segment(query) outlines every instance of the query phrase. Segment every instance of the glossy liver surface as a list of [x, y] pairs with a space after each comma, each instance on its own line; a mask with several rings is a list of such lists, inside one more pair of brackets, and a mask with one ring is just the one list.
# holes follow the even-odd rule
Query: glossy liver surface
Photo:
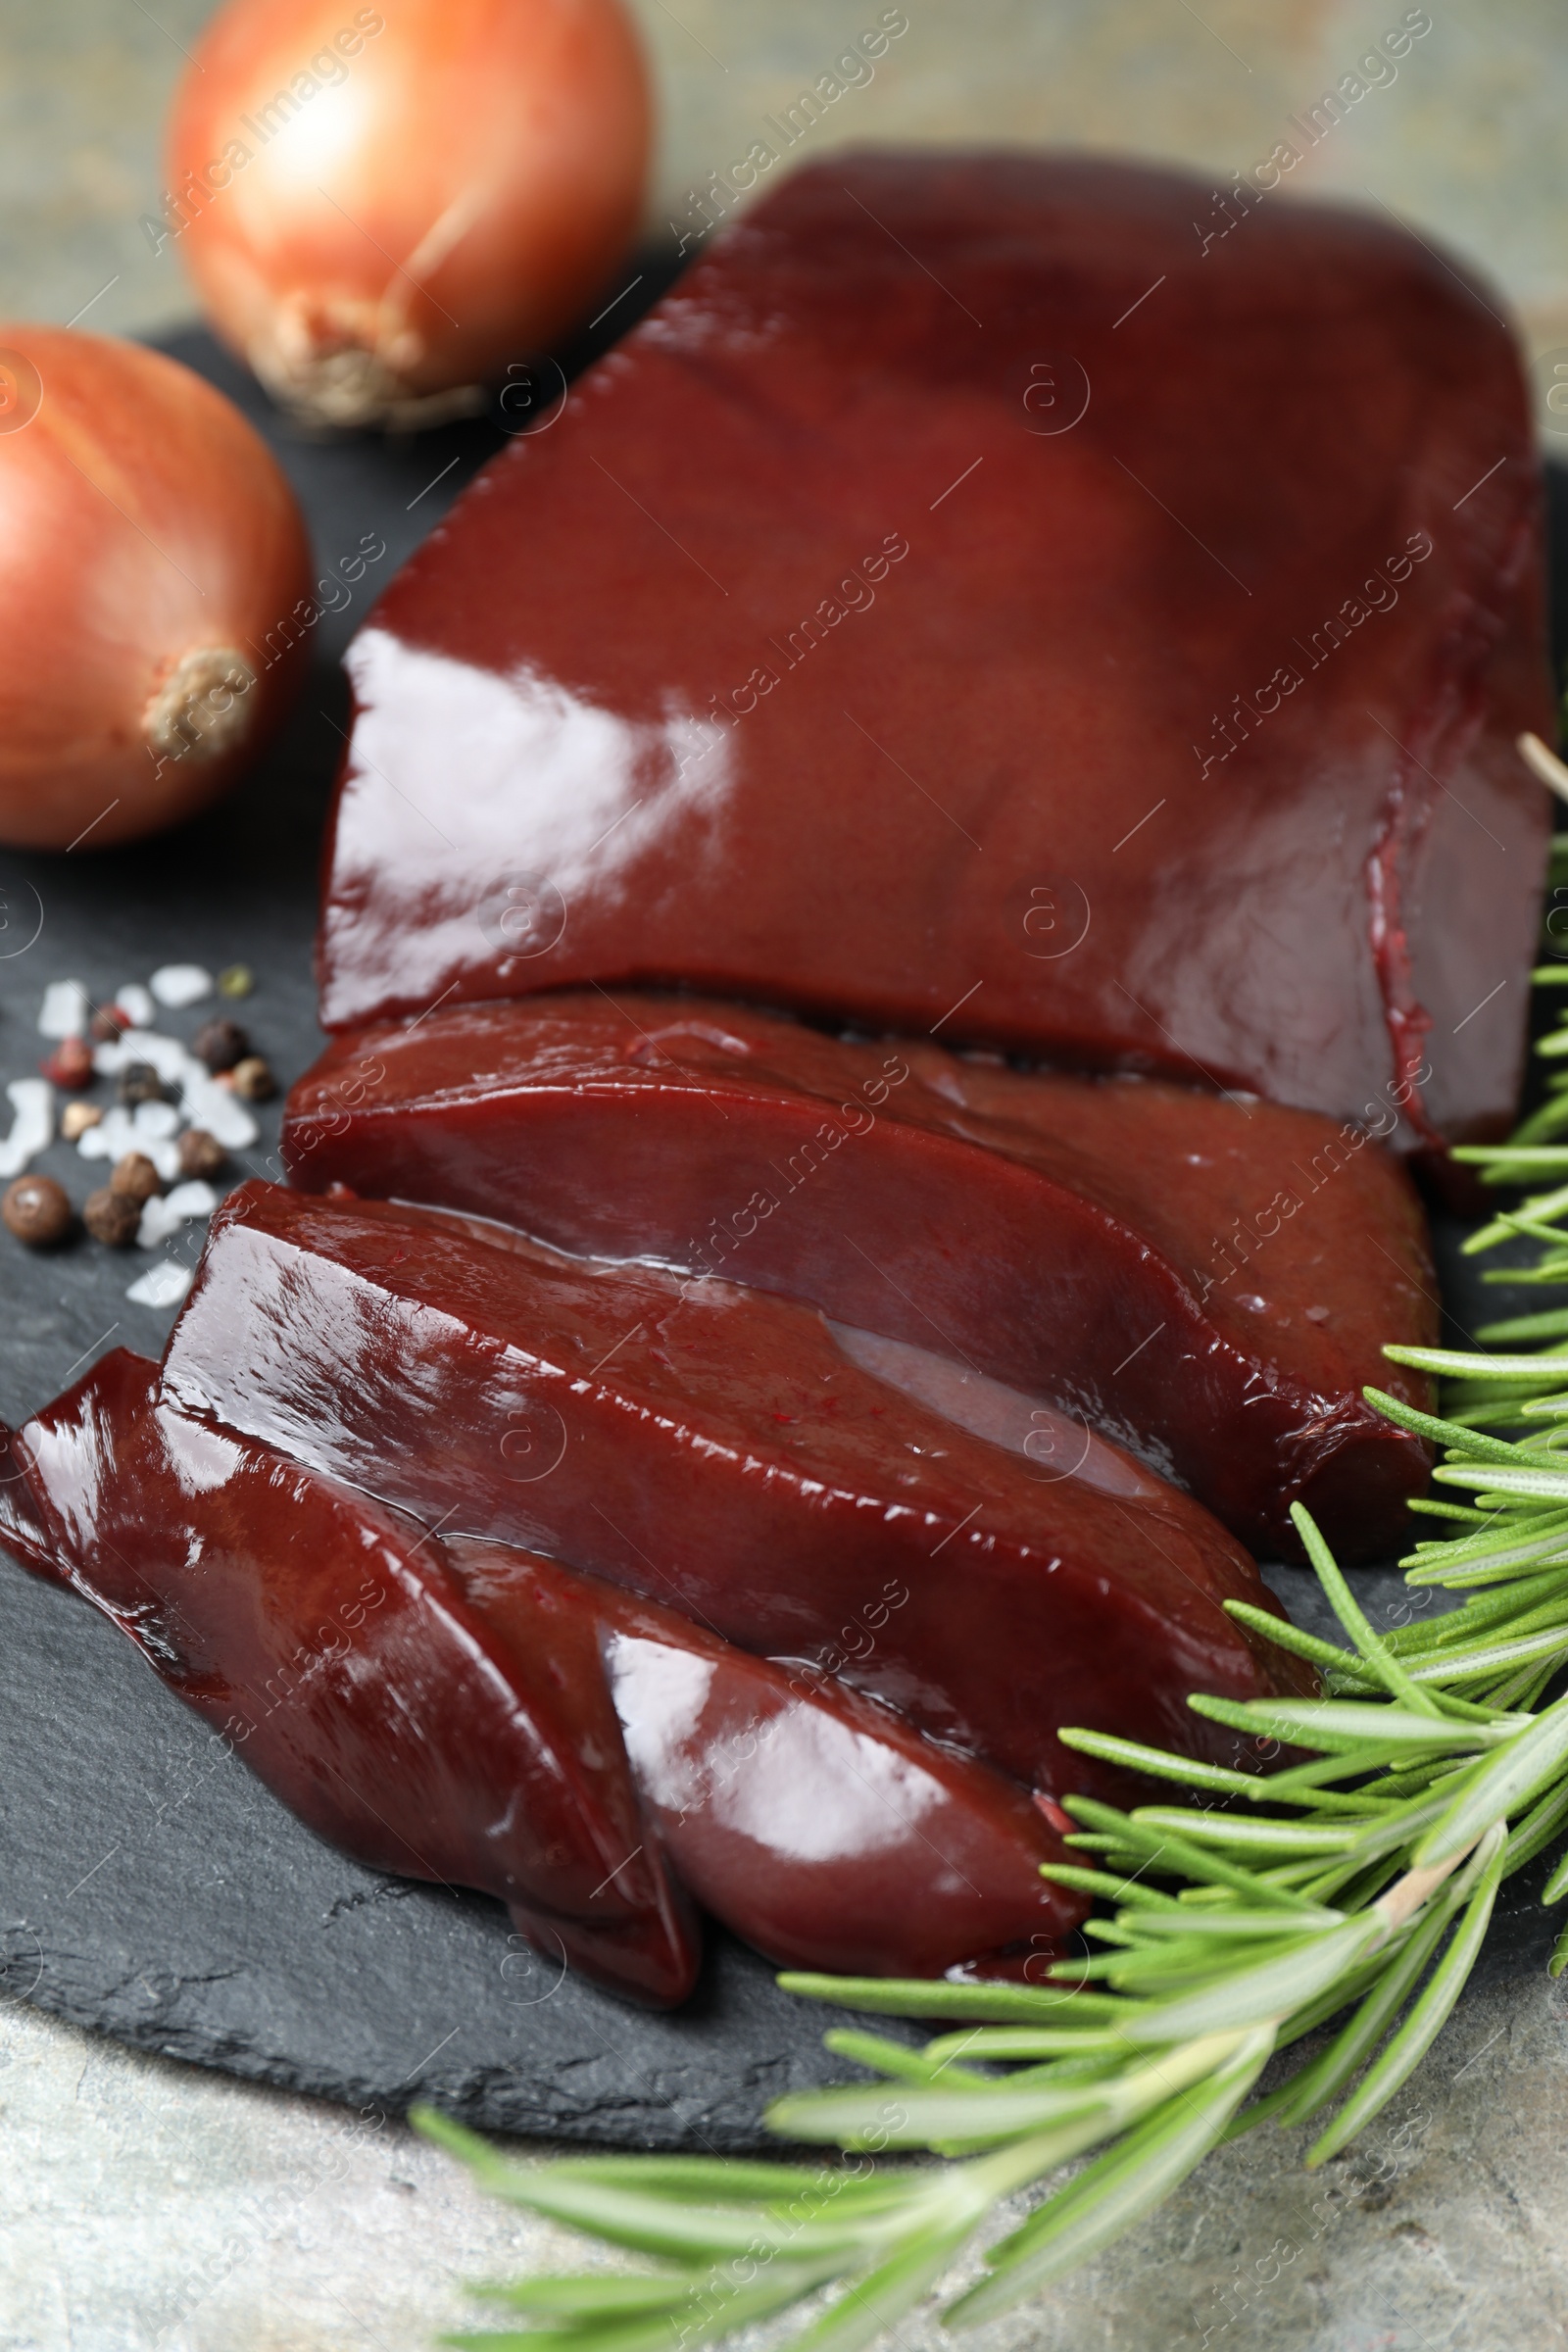
[[329, 854], [320, 963], [328, 1027], [559, 987], [667, 982], [1088, 1065], [1150, 1067], [1374, 1122], [1402, 1087], [1398, 1146], [1494, 1131], [1512, 1114], [1548, 813], [1511, 743], [1551, 718], [1540, 612], [1539, 485], [1518, 361], [1507, 328], [1452, 266], [1379, 215], [1264, 198], [1221, 237], [1193, 235], [1213, 215], [1208, 182], [1083, 159], [878, 153], [804, 170], [713, 242], [652, 315], [574, 387], [559, 420], [500, 456], [391, 586], [350, 655], [359, 706]]
[[816, 1661], [1024, 1783], [1054, 1788], [1118, 1785], [1058, 1745], [1054, 1727], [1071, 1722], [1209, 1753], [1223, 1738], [1185, 1707], [1193, 1688], [1245, 1695], [1298, 1684], [1298, 1663], [1243, 1635], [1221, 1604], [1230, 1595], [1274, 1607], [1249, 1557], [1198, 1504], [1105, 1448], [1069, 1477], [973, 1434], [854, 1364], [810, 1309], [723, 1282], [557, 1260], [503, 1230], [368, 1201], [343, 1205], [249, 1183], [224, 1204], [165, 1358], [170, 1397], [410, 1510], [431, 1526], [526, 1544], [670, 1604], [745, 1649]]
[[29, 1489], [47, 1533], [46, 1548], [5, 1538], [31, 1564], [57, 1572], [120, 1624], [165, 1680], [222, 1732], [273, 1791], [318, 1834], [374, 1869], [482, 1888], [507, 1902], [525, 1933], [556, 1944], [597, 1981], [662, 2002], [682, 1998], [694, 1979], [698, 1946], [689, 1908], [645, 1840], [611, 1704], [563, 1659], [521, 1659], [485, 1627], [416, 1524], [236, 1434], [191, 1423], [160, 1398], [157, 1366], [120, 1349], [18, 1433]]
[[664, 2006], [691, 1991], [700, 1952], [692, 1896], [777, 1961], [850, 1972], [933, 1974], [978, 1962], [1042, 1973], [1085, 1903], [1040, 1879], [1039, 1864], [1065, 1858], [1058, 1835], [1016, 1784], [940, 1748], [834, 1679], [746, 1656], [673, 1612], [514, 1547], [425, 1536], [406, 1518], [245, 1439], [191, 1422], [159, 1399], [156, 1366], [119, 1350], [20, 1435], [27, 1474], [0, 1494], [0, 1533], [33, 1566], [61, 1576], [122, 1627], [163, 1679], [218, 1727], [269, 1786], [321, 1835], [375, 1868], [482, 1887], [508, 1902], [516, 1923], [546, 1954], [633, 1998]]
[[1297, 1557], [1289, 1504], [1304, 1499], [1342, 1559], [1378, 1558], [1399, 1546], [1405, 1498], [1426, 1485], [1428, 1449], [1375, 1415], [1360, 1394], [1372, 1382], [1429, 1406], [1429, 1383], [1385, 1364], [1386, 1341], [1436, 1342], [1435, 1284], [1421, 1208], [1407, 1176], [1375, 1139], [1311, 1114], [1146, 1080], [1019, 1073], [908, 1041], [850, 1042], [717, 1000], [590, 993], [441, 1010], [412, 1029], [384, 1028], [338, 1038], [289, 1097], [282, 1150], [292, 1182], [445, 1205], [517, 1225], [567, 1251], [653, 1259], [803, 1298], [838, 1319], [954, 1354], [983, 1373], [1076, 1407], [1174, 1475], [1256, 1551]]

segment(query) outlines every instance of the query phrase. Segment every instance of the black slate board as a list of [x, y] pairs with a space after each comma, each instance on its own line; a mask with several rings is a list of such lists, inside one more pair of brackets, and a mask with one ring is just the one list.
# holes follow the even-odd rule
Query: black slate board
[[[765, 1964], [716, 1932], [699, 1995], [675, 2018], [636, 2013], [526, 1949], [496, 1904], [365, 1872], [314, 1838], [161, 1687], [110, 1624], [0, 1556], [0, 1992], [144, 2048], [384, 2113], [423, 2096], [490, 2129], [648, 2147], [733, 2151], [765, 2145], [758, 2118], [769, 2097], [843, 2074], [820, 2048], [825, 2013], [780, 1994]], [[165, 346], [231, 395], [272, 442], [302, 496], [322, 569], [374, 534], [388, 546], [348, 608], [315, 630], [311, 676], [294, 717], [261, 770], [224, 805], [173, 836], [108, 855], [0, 856], [0, 1083], [32, 1072], [43, 1048], [34, 1024], [46, 982], [74, 976], [98, 999], [170, 960], [251, 965], [258, 987], [237, 1012], [286, 1084], [318, 1051], [310, 957], [320, 827], [348, 710], [338, 657], [375, 593], [525, 410], [520, 405], [407, 442], [294, 437], [236, 364], [194, 332]], [[15, 1424], [115, 1344], [157, 1354], [172, 1315], [126, 1301], [125, 1287], [149, 1262], [81, 1244], [50, 1257], [0, 1245], [0, 1418]], [[1535, 1898], [1545, 1867], [1511, 1885], [1483, 1965], [1488, 1977], [1542, 1967], [1553, 1935]], [[1460, 1328], [1481, 1318], [1483, 1294], [1462, 1280], [1453, 1231], [1445, 1233], [1446, 1290]], [[60, 1144], [33, 1164], [61, 1177], [77, 1202], [102, 1172]], [[1269, 1572], [1295, 1617], [1329, 1632], [1312, 1579]], [[275, 1173], [276, 1105], [234, 1175]], [[1374, 1618], [1404, 1592], [1392, 1570], [1358, 1585]], [[159, 1016], [159, 1027], [187, 1038], [212, 1005]], [[547, 363], [530, 379], [547, 411], [558, 379]], [[168, 1250], [187, 1261], [200, 1236], [189, 1232]], [[592, 352], [563, 353], [566, 376]], [[651, 265], [638, 301], [660, 290]], [[1494, 1291], [1484, 1312], [1509, 1311]]]

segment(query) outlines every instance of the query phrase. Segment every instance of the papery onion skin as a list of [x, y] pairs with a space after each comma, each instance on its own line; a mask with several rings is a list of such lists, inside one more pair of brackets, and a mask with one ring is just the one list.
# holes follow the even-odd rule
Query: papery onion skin
[[308, 633], [294, 614], [311, 589], [310, 546], [291, 489], [266, 444], [226, 399], [179, 363], [138, 345], [49, 326], [0, 323], [0, 842], [19, 847], [99, 849], [173, 824], [222, 792], [249, 764], [292, 701], [307, 656]]
[[216, 330], [247, 360], [274, 397], [313, 420], [336, 424], [417, 423], [474, 402], [473, 388], [540, 351], [584, 316], [628, 248], [638, 223], [651, 131], [647, 76], [636, 33], [618, 0], [393, 0], [356, 9], [349, 0], [231, 0], [206, 30], [177, 92], [170, 123], [166, 221]]

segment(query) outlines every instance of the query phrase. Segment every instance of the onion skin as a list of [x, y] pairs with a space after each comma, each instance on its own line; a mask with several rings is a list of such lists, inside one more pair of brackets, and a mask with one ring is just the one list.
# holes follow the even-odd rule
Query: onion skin
[[276, 399], [316, 422], [414, 424], [477, 404], [476, 386], [547, 346], [585, 314], [631, 241], [639, 219], [650, 138], [650, 103], [641, 48], [619, 0], [391, 0], [356, 10], [351, 0], [230, 0], [204, 33], [176, 94], [169, 130], [167, 220], [215, 330], [246, 359]]
[[308, 655], [305, 629], [282, 625], [311, 588], [310, 545], [291, 489], [266, 445], [227, 400], [184, 367], [144, 347], [57, 327], [0, 324], [0, 843], [20, 847], [99, 849], [166, 827], [216, 798], [248, 766], [292, 701]]

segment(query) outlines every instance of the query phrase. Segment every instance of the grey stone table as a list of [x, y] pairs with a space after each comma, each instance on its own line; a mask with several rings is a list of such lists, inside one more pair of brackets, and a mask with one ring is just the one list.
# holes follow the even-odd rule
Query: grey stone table
[[[344, 2112], [146, 2056], [0, 2000], [0, 2352], [409, 2352], [463, 2318], [462, 2280], [570, 2258], [563, 2233], [493, 2205], [395, 2123], [369, 2131]], [[1300, 2169], [1304, 2139], [1263, 2134], [1220, 2153], [1162, 2213], [1094, 2267], [977, 2339], [982, 2351], [1159, 2352], [1219, 2345], [1227, 2352], [1528, 2352], [1568, 2342], [1563, 2149], [1568, 2148], [1568, 1994], [1539, 1972], [1481, 1989], [1366, 2142], [1315, 2177]], [[1298, 0], [906, 0], [907, 24], [870, 81], [834, 102], [800, 153], [864, 138], [1068, 140], [1177, 157], [1226, 179], [1260, 155], [1404, 13], [1400, 5]], [[207, 0], [0, 0], [0, 309], [122, 331], [164, 328], [187, 315], [176, 264], [139, 225], [158, 203], [157, 124]], [[1568, 245], [1561, 219], [1561, 124], [1568, 110], [1568, 56], [1554, 0], [1437, 3], [1397, 80], [1371, 87], [1311, 154], [1303, 179], [1394, 209], [1487, 267], [1515, 302], [1534, 352], [1568, 344]], [[664, 130], [648, 234], [672, 245], [691, 189], [746, 146], [761, 117], [790, 102], [881, 7], [820, 0], [635, 0], [659, 76]], [[906, 2352], [940, 2340], [930, 2313], [899, 2330]]]

